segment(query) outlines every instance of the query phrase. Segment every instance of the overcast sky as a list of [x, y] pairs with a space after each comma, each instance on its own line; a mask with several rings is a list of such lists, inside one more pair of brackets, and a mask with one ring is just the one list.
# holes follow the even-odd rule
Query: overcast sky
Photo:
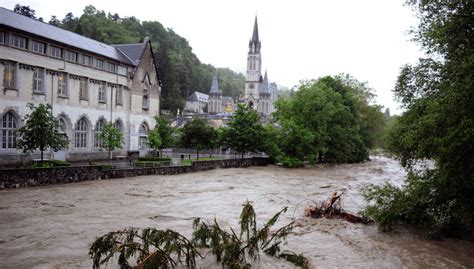
[[401, 66], [407, 63], [414, 63], [422, 54], [417, 45], [410, 41], [410, 37], [407, 33], [411, 26], [417, 26], [417, 20], [410, 8], [403, 5], [404, 0], [325, 0], [295, 0], [291, 1], [279, 0], [272, 1], [242, 0], [227, 1], [223, 0], [169, 0], [141, 1], [97, 0], [93, 2], [56, 0], [2, 0], [1, 5], [11, 10], [16, 3], [28, 5], [36, 11], [36, 15], [48, 22], [52, 14], [62, 19], [68, 11], [79, 17], [86, 5], [93, 4], [97, 9], [112, 13], [118, 13], [121, 17], [134, 16], [143, 21], [156, 20], [188, 40], [194, 52], [203, 63], [208, 63], [218, 67], [227, 67], [240, 72], [245, 72], [248, 42], [251, 37], [255, 15], [258, 15], [259, 33], [262, 44], [263, 68], [268, 70], [269, 79], [290, 88], [301, 80], [347, 72], [362, 81], [367, 81], [369, 86], [375, 89], [378, 103], [390, 108], [392, 112], [398, 111], [398, 105], [393, 99], [392, 90]]

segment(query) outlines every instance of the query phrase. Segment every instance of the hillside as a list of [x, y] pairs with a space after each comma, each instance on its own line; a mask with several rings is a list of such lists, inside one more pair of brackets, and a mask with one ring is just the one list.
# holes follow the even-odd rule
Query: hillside
[[[61, 20], [56, 16], [52, 16], [48, 23], [108, 44], [140, 43], [147, 35], [150, 39], [155, 53], [155, 59], [158, 65], [158, 71], [162, 86], [162, 95], [161, 109], [168, 109], [174, 112], [178, 109], [182, 110], [187, 96], [196, 91], [205, 93], [209, 92], [213, 75], [217, 72], [220, 88], [226, 96], [236, 97], [243, 93], [245, 77], [227, 68], [216, 68], [209, 64], [203, 64], [193, 52], [187, 40], [176, 33], [172, 29], [166, 28], [158, 21], [140, 21], [135, 16], [121, 18], [118, 13], [113, 14], [97, 9], [90, 4], [84, 8], [83, 13], [78, 18], [69, 12]], [[26, 15], [32, 11], [33, 18], [35, 10], [28, 8]], [[20, 13], [25, 13], [23, 9]]]

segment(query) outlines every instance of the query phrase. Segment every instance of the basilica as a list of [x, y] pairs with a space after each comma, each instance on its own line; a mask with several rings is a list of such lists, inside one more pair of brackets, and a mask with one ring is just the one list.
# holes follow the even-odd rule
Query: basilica
[[262, 67], [261, 42], [259, 38], [257, 16], [255, 19], [252, 37], [249, 42], [249, 49], [247, 59], [247, 69], [244, 96], [239, 101], [240, 103], [244, 103], [248, 106], [257, 110], [264, 118], [269, 117], [274, 110], [274, 106], [273, 104], [277, 97], [277, 85], [269, 82], [266, 70], [264, 76], [262, 76]]

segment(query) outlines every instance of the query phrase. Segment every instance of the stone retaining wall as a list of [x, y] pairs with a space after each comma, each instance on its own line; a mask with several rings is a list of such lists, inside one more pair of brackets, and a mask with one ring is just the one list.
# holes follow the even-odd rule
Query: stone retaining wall
[[137, 168], [109, 170], [102, 170], [100, 166], [75, 166], [69, 167], [47, 168], [15, 169], [0, 169], [0, 188], [10, 188], [30, 186], [48, 185], [53, 184], [76, 182], [90, 180], [120, 178], [147, 175], [170, 175], [210, 170], [218, 168], [239, 168], [253, 166], [264, 166], [269, 164], [269, 158], [257, 157], [242, 159], [231, 159], [204, 161], [194, 161], [191, 166], [173, 166], [150, 168]]

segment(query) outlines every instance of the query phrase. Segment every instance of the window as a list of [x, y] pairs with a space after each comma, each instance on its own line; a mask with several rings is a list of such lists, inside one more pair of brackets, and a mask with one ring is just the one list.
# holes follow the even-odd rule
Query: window
[[88, 100], [88, 79], [86, 77], [82, 77], [81, 79], [80, 77], [79, 94], [79, 99], [82, 100]]
[[65, 120], [63, 118], [59, 118], [58, 122], [59, 128], [59, 129], [62, 133], [66, 133], [67, 129], [67, 125]]
[[66, 60], [72, 62], [77, 62], [78, 56], [79, 55], [75, 52], [70, 51], [66, 51]]
[[91, 66], [92, 60], [91, 62], [91, 57], [86, 55], [82, 55], [81, 60], [81, 64], [89, 66]]
[[107, 71], [115, 73], [116, 71], [116, 65], [113, 63], [107, 62]]
[[116, 89], [116, 105], [123, 105], [123, 90], [122, 86], [118, 86]]
[[95, 148], [99, 148], [102, 147], [102, 139], [100, 138], [100, 134], [103, 129], [105, 123], [104, 120], [99, 120], [96, 124], [94, 136], [94, 146]]
[[40, 93], [44, 92], [43, 83], [44, 73], [44, 69], [42, 68], [36, 67], [33, 74], [33, 92], [40, 92]]
[[50, 48], [51, 56], [57, 58], [61, 59], [62, 57], [62, 49], [58, 47], [52, 46]]
[[12, 40], [11, 45], [14, 47], [22, 49], [27, 49], [27, 39], [24, 37], [19, 36], [15, 35], [12, 35]]
[[106, 94], [105, 89], [106, 85], [105, 82], [101, 82], [100, 84], [99, 82], [98, 97], [99, 103], [106, 103]]
[[10, 89], [15, 89], [15, 83], [16, 67], [16, 63], [14, 62], [7, 62], [5, 63], [4, 72], [4, 87]]
[[2, 120], [0, 125], [1, 131], [0, 133], [1, 137], [1, 148], [6, 149], [12, 149], [16, 148], [16, 130], [18, 126], [17, 118], [15, 116], [12, 112], [9, 112], [4, 115], [3, 114]]
[[0, 44], [5, 44], [6, 42], [6, 36], [5, 32], [0, 31]]
[[148, 109], [149, 107], [149, 102], [150, 86], [150, 82], [147, 74], [145, 75], [144, 84], [143, 92], [142, 107], [144, 109]]
[[58, 95], [62, 97], [67, 97], [67, 86], [66, 88], [67, 82], [67, 78], [65, 73], [60, 73], [58, 76]]
[[114, 124], [114, 128], [120, 131], [121, 132], [123, 132], [123, 126], [121, 121], [119, 120], [117, 120]]
[[103, 68], [104, 63], [103, 60], [97, 59], [96, 58], [96, 63], [95, 67], [102, 70]]
[[145, 124], [147, 123], [142, 123], [139, 129], [139, 149], [144, 149], [146, 148], [146, 144], [148, 132], [149, 130], [147, 125]]
[[75, 134], [75, 144], [74, 144], [76, 148], [86, 148], [87, 146], [87, 131], [88, 133], [87, 122], [85, 121], [86, 120], [82, 118], [76, 123]]
[[67, 139], [69, 141], [66, 133], [67, 131], [67, 124], [64, 118], [63, 119], [62, 117], [58, 119], [59, 131], [60, 135], [61, 135]]
[[46, 44], [41, 42], [36, 41], [32, 41], [32, 51], [37, 53], [44, 54], [46, 53]]

